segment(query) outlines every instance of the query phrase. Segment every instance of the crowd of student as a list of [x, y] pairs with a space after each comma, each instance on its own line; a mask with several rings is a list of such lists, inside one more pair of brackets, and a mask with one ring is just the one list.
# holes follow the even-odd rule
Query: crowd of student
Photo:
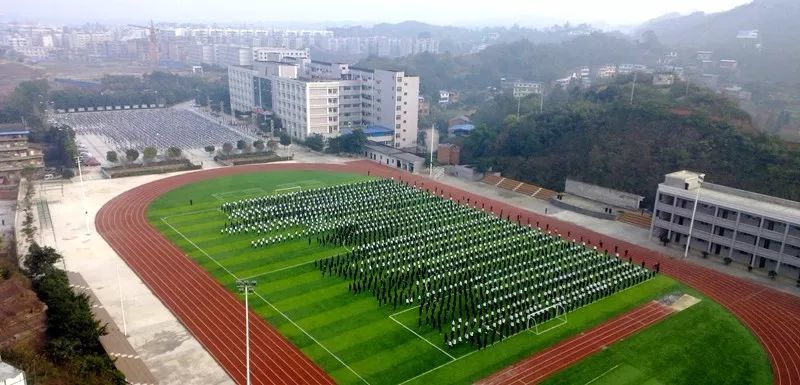
[[392, 180], [371, 180], [356, 183], [250, 199], [223, 204], [222, 209], [230, 217], [222, 231], [231, 233], [250, 232], [271, 234], [251, 242], [254, 247], [262, 247], [297, 238], [307, 238], [309, 243], [352, 247], [347, 252], [315, 262], [323, 274], [340, 276], [351, 281], [350, 290], [355, 293], [368, 292], [374, 295], [381, 306], [417, 306], [419, 328], [430, 327], [441, 333], [445, 345], [451, 347], [464, 343], [481, 348], [556, 317], [560, 311], [571, 311], [651, 278], [656, 273], [577, 242], [562, 239], [531, 226], [507, 221], [479, 210]]

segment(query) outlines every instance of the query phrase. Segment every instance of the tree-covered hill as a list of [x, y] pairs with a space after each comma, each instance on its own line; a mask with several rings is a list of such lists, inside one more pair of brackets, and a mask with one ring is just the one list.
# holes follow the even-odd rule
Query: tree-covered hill
[[510, 43], [493, 45], [475, 54], [457, 56], [445, 53], [436, 55], [427, 53], [396, 59], [370, 57], [357, 64], [362, 67], [373, 68], [397, 68], [421, 77], [421, 93], [431, 97], [441, 89], [453, 89], [465, 92], [479, 92], [491, 86], [498, 86], [501, 77], [512, 79], [519, 78], [534, 81], [548, 82], [564, 76], [570, 71], [583, 66], [602, 63], [641, 62], [654, 62], [662, 52], [656, 41], [634, 41], [618, 35], [603, 33], [594, 33], [589, 35], [581, 36], [561, 42], [536, 44], [526, 40], [520, 40]]
[[464, 139], [463, 159], [482, 168], [491, 167], [505, 176], [561, 190], [567, 177], [647, 196], [647, 203], [652, 204], [654, 193], [664, 174], [682, 169], [688, 169], [706, 173], [708, 181], [800, 201], [800, 151], [793, 150], [773, 137], [750, 133], [749, 116], [729, 101], [708, 91], [693, 87], [687, 97], [684, 86], [677, 85], [671, 89], [659, 89], [638, 84], [634, 105], [630, 104], [631, 83], [620, 82], [602, 88], [585, 91], [573, 90], [560, 96], [562, 101], [550, 100], [551, 108], [539, 114], [532, 99], [524, 101], [523, 112], [532, 111], [516, 119], [516, 100], [499, 98], [480, 109], [474, 116], [480, 125], [472, 135]]
[[[800, 36], [800, 0], [756, 0], [751, 3], [737, 7], [729, 11], [711, 14], [696, 13], [687, 16], [657, 19], [641, 26], [640, 31], [654, 31], [660, 41], [673, 46], [714, 51], [718, 58], [738, 58], [744, 79], [751, 81], [775, 81], [787, 83], [800, 83], [800, 45], [796, 44]], [[760, 49], [743, 49], [742, 42], [736, 39], [737, 33], [743, 30], [759, 30]]]

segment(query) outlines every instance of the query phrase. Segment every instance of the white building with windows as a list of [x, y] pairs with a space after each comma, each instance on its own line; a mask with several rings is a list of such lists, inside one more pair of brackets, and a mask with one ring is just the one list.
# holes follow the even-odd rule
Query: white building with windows
[[669, 240], [670, 244], [679, 246], [683, 251], [689, 238], [690, 250], [695, 254], [705, 253], [766, 271], [774, 271], [781, 275], [797, 278], [800, 271], [800, 202], [793, 201], [705, 182], [703, 174], [683, 170], [668, 174], [658, 188], [650, 234], [651, 239], [655, 241]]
[[287, 57], [280, 61], [256, 61], [252, 67], [229, 67], [229, 88], [232, 108], [239, 113], [248, 113], [259, 107], [273, 113], [290, 135], [301, 140], [315, 134], [332, 137], [355, 128], [383, 128], [391, 131], [392, 140], [389, 144], [396, 148], [415, 148], [417, 144], [419, 99], [419, 77], [406, 75], [403, 71], [375, 70], [352, 67], [343, 63], [332, 63]]

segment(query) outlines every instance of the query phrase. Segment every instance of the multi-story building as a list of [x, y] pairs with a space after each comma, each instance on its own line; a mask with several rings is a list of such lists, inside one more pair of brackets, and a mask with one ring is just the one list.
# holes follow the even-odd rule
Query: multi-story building
[[403, 71], [375, 70], [352, 67], [344, 63], [333, 63], [285, 57], [283, 61], [256, 61], [252, 67], [229, 66], [229, 85], [232, 109], [240, 113], [247, 113], [256, 110], [264, 110], [280, 119], [289, 134], [297, 139], [304, 140], [309, 136], [319, 134], [328, 137], [336, 136], [346, 129], [369, 127], [391, 132], [392, 141], [390, 145], [396, 148], [416, 148], [419, 95], [419, 77], [406, 75]]
[[253, 57], [253, 61], [259, 61], [263, 62], [270, 61], [282, 61], [286, 58], [305, 59], [309, 59], [310, 57], [309, 49], [292, 49], [280, 47], [255, 47], [252, 49]]
[[215, 51], [213, 45], [203, 44], [195, 44], [193, 45], [189, 45], [186, 50], [187, 63], [195, 65], [204, 64], [213, 64], [215, 60]]
[[688, 239], [693, 252], [708, 255], [716, 255], [752, 267], [796, 278], [800, 269], [800, 202], [793, 201], [705, 182], [703, 174], [687, 171], [679, 171], [667, 175], [658, 188], [650, 234], [651, 239], [662, 242], [666, 240], [684, 249]]
[[614, 77], [617, 73], [617, 66], [613, 64], [609, 64], [599, 67], [596, 72], [597, 72], [596, 76], [600, 79], [604, 79]]
[[44, 166], [43, 158], [43, 154], [40, 148], [36, 148], [29, 146], [28, 141], [29, 130], [21, 124], [13, 123], [8, 124], [0, 124], [0, 177], [4, 178], [11, 183], [15, 183], [19, 181], [23, 170], [30, 168], [37, 172], [42, 170]]
[[221, 45], [215, 47], [215, 64], [227, 67], [228, 66], [248, 66], [253, 64], [253, 49], [250, 47], [235, 45]]

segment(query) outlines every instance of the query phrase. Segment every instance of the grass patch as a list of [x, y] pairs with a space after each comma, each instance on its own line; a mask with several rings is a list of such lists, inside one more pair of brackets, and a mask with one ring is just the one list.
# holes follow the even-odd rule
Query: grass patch
[[618, 369], [597, 379], [593, 384], [670, 384], [674, 385], [717, 384], [773, 384], [773, 379], [769, 361], [763, 349], [749, 330], [721, 306], [691, 289], [685, 287], [681, 290], [703, 299], [699, 303], [645, 330], [611, 346], [607, 349], [586, 359], [548, 379], [544, 384], [584, 384], [596, 378], [615, 365], [619, 365]]

